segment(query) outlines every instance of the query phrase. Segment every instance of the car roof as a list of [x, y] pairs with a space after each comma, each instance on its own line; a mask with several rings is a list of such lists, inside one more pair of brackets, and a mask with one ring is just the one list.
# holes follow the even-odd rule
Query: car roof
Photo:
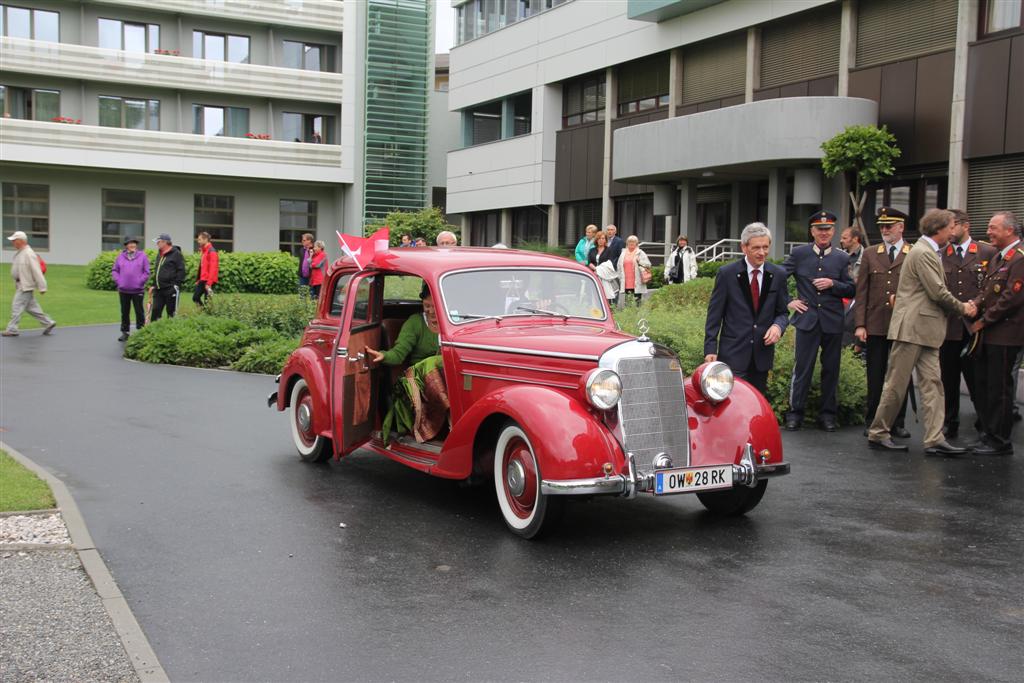
[[[506, 267], [543, 267], [578, 270], [586, 273], [590, 272], [572, 259], [545, 253], [523, 250], [481, 247], [416, 247], [412, 248], [392, 248], [383, 254], [378, 254], [366, 270], [399, 271], [430, 279], [434, 279], [447, 272], [469, 268]], [[353, 260], [346, 255], [335, 261], [334, 268], [353, 265]]]

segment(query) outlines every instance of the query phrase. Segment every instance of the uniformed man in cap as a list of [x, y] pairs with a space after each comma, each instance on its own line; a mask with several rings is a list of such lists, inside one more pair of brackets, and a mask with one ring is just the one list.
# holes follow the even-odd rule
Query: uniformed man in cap
[[792, 431], [801, 428], [816, 358], [821, 349], [821, 403], [818, 420], [820, 427], [828, 432], [836, 430], [837, 394], [844, 322], [843, 297], [853, 297], [855, 288], [848, 271], [849, 254], [831, 246], [835, 231], [836, 216], [829, 211], [818, 211], [808, 219], [812, 243], [795, 247], [783, 264], [787, 274], [795, 277], [798, 296], [788, 307], [795, 312], [793, 324], [796, 329], [795, 361], [790, 390], [790, 408], [785, 417], [785, 428]]
[[[855, 337], [865, 348], [867, 384], [866, 425], [871, 425], [878, 406], [885, 378], [891, 344], [887, 336], [902, 264], [911, 246], [902, 240], [908, 215], [894, 208], [881, 207], [876, 214], [876, 222], [882, 237], [882, 243], [871, 249], [865, 251], [857, 279], [854, 311]], [[893, 437], [906, 438], [911, 436], [904, 426], [907, 402], [905, 397], [891, 431]]]
[[972, 325], [971, 332], [978, 335], [977, 363], [975, 369], [975, 387], [984, 434], [979, 442], [971, 446], [974, 453], [981, 455], [1012, 455], [1013, 448], [1010, 436], [1013, 425], [1013, 375], [1017, 358], [1024, 343], [1024, 244], [1021, 240], [1021, 223], [1011, 211], [996, 213], [989, 222], [987, 232], [990, 244], [998, 251], [988, 263], [981, 293], [975, 300], [980, 315]]
[[[970, 301], [978, 296], [987, 265], [998, 251], [991, 245], [973, 240], [970, 235], [970, 225], [967, 213], [958, 209], [951, 209], [954, 219], [954, 226], [950, 242], [944, 251], [942, 259], [947, 288], [960, 301]], [[968, 321], [955, 315], [949, 318], [946, 339], [940, 350], [940, 362], [945, 399], [945, 417], [944, 434], [950, 438], [957, 437], [959, 430], [959, 419], [961, 375], [964, 379], [977, 414], [981, 413], [974, 380], [974, 357], [963, 353], [965, 344], [970, 344], [972, 336], [967, 330]], [[980, 428], [980, 420], [975, 426]]]

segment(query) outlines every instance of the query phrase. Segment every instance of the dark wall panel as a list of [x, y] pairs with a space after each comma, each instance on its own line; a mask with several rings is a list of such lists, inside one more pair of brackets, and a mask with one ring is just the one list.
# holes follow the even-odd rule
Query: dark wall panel
[[882, 69], [881, 86], [881, 96], [879, 102], [879, 124], [886, 124], [890, 132], [896, 136], [898, 145], [903, 153], [896, 163], [901, 166], [917, 163], [913, 156], [913, 143], [915, 107], [916, 73], [917, 60], [884, 65]]
[[1024, 153], [1024, 36], [1016, 36], [1012, 40], [1009, 75], [1008, 99], [1005, 148], [1006, 154]]
[[586, 184], [586, 197], [601, 197], [603, 189], [604, 137], [604, 125], [586, 127], [588, 142], [588, 157], [585, 171], [587, 179]]
[[832, 76], [813, 80], [808, 82], [808, 96], [837, 96], [838, 92], [838, 76]]
[[800, 97], [804, 97], [808, 95], [808, 82], [801, 82], [780, 87], [780, 98]]
[[953, 86], [954, 52], [950, 51], [920, 58], [917, 62], [917, 82], [912, 149], [912, 154], [915, 163], [932, 163], [948, 161], [951, 118], [951, 106]]
[[739, 105], [745, 103], [745, 96], [740, 95], [728, 98], [721, 99], [721, 106], [722, 108]]
[[585, 131], [577, 131], [572, 138], [572, 154], [573, 166], [570, 181], [570, 191], [573, 198], [581, 198], [586, 196], [586, 174], [585, 170], [588, 163], [588, 137]]
[[[964, 155], [969, 158], [1003, 154], [1005, 142], [1007, 101], [1011, 40], [1005, 39], [971, 45], [969, 50], [966, 102], [965, 140]], [[1014, 106], [1019, 108], [1020, 103], [1015, 101]]]
[[603, 171], [604, 126], [602, 122], [590, 125], [571, 128], [556, 132], [555, 202], [563, 202], [597, 198], [601, 197], [601, 179]]
[[572, 170], [572, 144], [573, 130], [564, 130], [556, 132], [555, 202], [571, 201], [571, 196], [570, 182]]
[[881, 67], [876, 67], [852, 72], [849, 75], [849, 96], [869, 99], [879, 102], [881, 95]]
[[780, 95], [780, 88], [771, 88], [755, 91], [753, 97], [753, 101], [758, 101], [778, 98]]

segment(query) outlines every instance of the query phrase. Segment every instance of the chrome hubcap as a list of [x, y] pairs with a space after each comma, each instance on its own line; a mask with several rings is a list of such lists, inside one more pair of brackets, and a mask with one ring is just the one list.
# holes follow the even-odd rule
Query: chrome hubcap
[[299, 407], [297, 414], [297, 419], [301, 430], [305, 432], [309, 432], [311, 425], [311, 412], [309, 406], [304, 404]]
[[522, 463], [517, 460], [509, 461], [506, 473], [506, 477], [509, 490], [512, 495], [517, 497], [522, 495], [525, 489], [525, 482], [526, 478], [524, 469]]

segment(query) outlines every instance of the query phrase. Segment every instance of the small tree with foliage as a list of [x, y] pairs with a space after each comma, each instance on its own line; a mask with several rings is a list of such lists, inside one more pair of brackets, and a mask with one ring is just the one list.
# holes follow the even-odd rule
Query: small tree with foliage
[[862, 213], [866, 198], [865, 186], [891, 176], [894, 171], [893, 161], [901, 155], [896, 139], [885, 127], [872, 126], [851, 126], [821, 145], [823, 151], [822, 168], [825, 175], [831, 178], [841, 173], [845, 175], [850, 190], [849, 195], [854, 211], [854, 224], [863, 228]]
[[446, 223], [440, 209], [433, 206], [416, 211], [395, 211], [388, 213], [384, 219], [366, 224], [364, 234], [368, 236], [378, 229], [386, 225], [390, 230], [390, 246], [396, 246], [400, 244], [401, 235], [406, 234], [410, 235], [414, 240], [419, 237], [424, 238], [429, 246], [435, 245], [438, 233], [448, 230], [459, 234], [460, 228]]

